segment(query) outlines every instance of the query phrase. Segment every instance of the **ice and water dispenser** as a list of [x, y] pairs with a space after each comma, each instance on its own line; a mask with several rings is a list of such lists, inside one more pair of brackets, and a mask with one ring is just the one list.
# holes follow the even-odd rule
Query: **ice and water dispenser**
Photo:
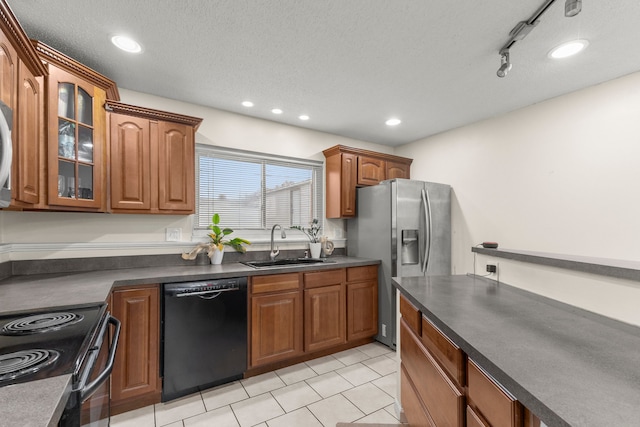
[[406, 229], [402, 230], [401, 251], [401, 264], [404, 265], [419, 264], [419, 260], [418, 229]]

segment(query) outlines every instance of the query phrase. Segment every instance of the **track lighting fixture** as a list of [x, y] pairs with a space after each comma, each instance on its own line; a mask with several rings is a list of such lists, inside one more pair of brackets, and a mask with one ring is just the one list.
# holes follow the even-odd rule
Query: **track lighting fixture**
[[571, 17], [575, 16], [581, 12], [582, 6], [582, 0], [566, 0], [565, 5], [565, 17]]
[[[513, 47], [517, 42], [524, 39], [538, 24], [541, 17], [551, 6], [557, 0], [546, 0], [528, 20], [518, 22], [509, 34], [510, 38], [499, 51], [501, 58], [501, 65], [497, 72], [498, 77], [505, 77], [512, 67], [509, 58], [509, 49]], [[565, 17], [572, 17], [580, 13], [582, 6], [582, 0], [565, 0]]]
[[497, 72], [497, 76], [501, 78], [505, 77], [511, 69], [512, 67], [509, 56], [509, 51], [505, 50], [500, 53], [501, 57], [501, 65]]

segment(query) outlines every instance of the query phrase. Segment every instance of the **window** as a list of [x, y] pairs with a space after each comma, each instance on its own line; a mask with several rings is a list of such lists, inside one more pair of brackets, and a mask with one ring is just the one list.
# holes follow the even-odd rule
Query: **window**
[[270, 230], [274, 224], [279, 224], [285, 228], [297, 225], [308, 227], [313, 218], [322, 218], [322, 162], [276, 156], [237, 150], [226, 149], [198, 144], [196, 148], [197, 192], [197, 219], [194, 225], [195, 230], [206, 230], [214, 213], [221, 214], [221, 225], [238, 230]]

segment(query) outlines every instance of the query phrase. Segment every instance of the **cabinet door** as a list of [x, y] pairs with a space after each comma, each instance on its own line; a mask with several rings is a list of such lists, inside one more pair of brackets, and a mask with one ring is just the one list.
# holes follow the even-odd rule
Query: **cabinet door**
[[400, 377], [401, 387], [400, 396], [404, 413], [410, 426], [423, 427], [436, 427], [436, 425], [423, 405], [413, 383], [409, 377], [403, 365], [400, 370]]
[[358, 156], [358, 164], [357, 185], [376, 185], [381, 181], [385, 179], [385, 160], [362, 156]]
[[347, 340], [349, 341], [373, 336], [377, 334], [378, 328], [378, 285], [377, 280], [364, 281], [366, 282], [351, 283], [347, 283]]
[[402, 367], [413, 381], [419, 398], [436, 425], [441, 426], [463, 427], [465, 420], [465, 400], [463, 392], [453, 383], [430, 354], [423, 346], [419, 338], [410, 330], [405, 321], [401, 319], [400, 324], [400, 334]]
[[50, 65], [48, 100], [48, 173], [49, 177], [48, 196], [49, 205], [63, 206], [96, 211], [106, 211], [106, 199], [103, 188], [106, 183], [104, 171], [104, 156], [106, 132], [106, 113], [104, 107], [106, 95], [104, 90], [97, 88], [83, 80], [63, 70]]
[[126, 289], [118, 289], [113, 292], [113, 315], [121, 321], [122, 325], [120, 338], [117, 350], [115, 363], [112, 375], [112, 401], [114, 405], [123, 404], [141, 397], [148, 396], [159, 399], [161, 388], [161, 381], [159, 377], [159, 287], [155, 286]]
[[158, 187], [159, 195], [158, 206], [159, 210], [182, 211], [193, 214], [195, 210], [195, 153], [193, 127], [182, 124], [167, 122], [158, 122], [158, 129]]
[[17, 73], [18, 61], [17, 53], [3, 32], [0, 31], [0, 101], [1, 101], [11, 108], [15, 108], [15, 93]]
[[302, 354], [303, 350], [302, 331], [302, 310], [301, 291], [294, 291], [255, 296], [251, 297], [251, 351], [250, 362], [253, 367], [286, 359]]
[[357, 156], [346, 153], [342, 153], [341, 156], [342, 157], [341, 166], [342, 171], [341, 176], [342, 176], [340, 194], [341, 205], [340, 210], [340, 217], [354, 217], [356, 214], [356, 193], [357, 171]]
[[35, 205], [41, 202], [41, 174], [43, 170], [41, 156], [41, 129], [42, 101], [41, 84], [23, 63], [19, 61], [18, 72], [18, 81], [17, 104], [14, 113], [14, 127], [12, 131], [14, 148], [13, 183], [12, 197], [18, 202]]
[[402, 163], [390, 161], [386, 161], [386, 179], [402, 178], [409, 179], [410, 177], [410, 165]]
[[111, 195], [111, 208], [118, 209], [149, 210], [151, 206], [150, 125], [147, 119], [117, 114], [110, 114], [110, 173]]
[[304, 294], [304, 321], [305, 329], [304, 338], [305, 344], [304, 349], [308, 352], [343, 344], [345, 341], [346, 330], [345, 323], [345, 316], [346, 306], [344, 285], [339, 284], [329, 286], [305, 289]]

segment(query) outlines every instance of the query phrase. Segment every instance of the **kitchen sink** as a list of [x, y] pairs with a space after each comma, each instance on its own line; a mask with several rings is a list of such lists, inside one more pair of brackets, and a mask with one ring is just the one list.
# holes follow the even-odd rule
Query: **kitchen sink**
[[307, 258], [289, 258], [287, 259], [269, 260], [241, 262], [241, 263], [254, 268], [278, 267], [287, 266], [301, 265], [323, 263], [334, 263], [335, 261], [325, 259]]

